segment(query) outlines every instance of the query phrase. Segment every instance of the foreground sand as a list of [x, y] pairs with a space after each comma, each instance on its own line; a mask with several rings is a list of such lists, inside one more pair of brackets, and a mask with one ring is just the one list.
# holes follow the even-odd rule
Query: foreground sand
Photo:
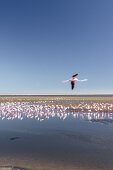
[[[100, 137], [98, 137], [91, 135], [92, 136], [81, 134], [71, 134], [68, 132], [60, 132], [45, 133], [35, 134], [28, 132], [30, 131], [23, 132], [16, 130], [8, 131], [8, 130], [3, 133], [0, 130], [1, 140], [0, 144], [3, 148], [0, 147], [0, 166], [12, 166], [21, 167], [34, 170], [85, 170], [90, 169], [95, 170], [104, 169], [104, 170], [113, 168], [112, 164], [113, 152], [113, 146], [112, 141], [113, 140]], [[16, 136], [14, 135], [22, 137], [19, 139], [14, 141], [10, 141], [9, 138], [12, 136]]]

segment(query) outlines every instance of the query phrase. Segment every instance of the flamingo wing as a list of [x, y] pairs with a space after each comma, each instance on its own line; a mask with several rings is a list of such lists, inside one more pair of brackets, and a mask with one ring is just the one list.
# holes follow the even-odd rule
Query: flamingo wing
[[71, 81], [71, 87], [73, 91], [75, 85], [75, 81]]
[[77, 74], [76, 74], [72, 76], [72, 79], [74, 79], [79, 75]]

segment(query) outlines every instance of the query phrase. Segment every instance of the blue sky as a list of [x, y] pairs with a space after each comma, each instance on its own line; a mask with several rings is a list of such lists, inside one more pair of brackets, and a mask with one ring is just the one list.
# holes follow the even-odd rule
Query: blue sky
[[[73, 94], [90, 94], [113, 93], [113, 20], [113, 0], [38, 0], [1, 0], [0, 3], [0, 94]], [[78, 73], [78, 79], [88, 78], [88, 82], [77, 82], [74, 90], [71, 90], [70, 83], [62, 84], [62, 80], [70, 79], [74, 73]]]

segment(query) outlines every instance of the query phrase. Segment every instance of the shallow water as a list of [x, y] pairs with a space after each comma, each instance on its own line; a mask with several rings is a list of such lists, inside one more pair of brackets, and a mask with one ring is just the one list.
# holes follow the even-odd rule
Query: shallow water
[[67, 113], [64, 107], [59, 106], [57, 109], [53, 106], [49, 106], [47, 111], [47, 105], [42, 106], [38, 104], [20, 103], [2, 103], [0, 106], [0, 166], [11, 166], [27, 168], [35, 170], [42, 169], [69, 169], [113, 169], [113, 128], [112, 113], [87, 113], [77, 112], [79, 113], [68, 111]]

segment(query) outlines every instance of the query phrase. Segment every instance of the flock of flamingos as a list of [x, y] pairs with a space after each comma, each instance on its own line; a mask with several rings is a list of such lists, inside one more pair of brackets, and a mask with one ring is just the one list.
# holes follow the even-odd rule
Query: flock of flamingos
[[6, 120], [21, 119], [19, 120], [28, 119], [35, 119], [41, 122], [45, 120], [50, 119], [57, 118], [63, 120], [71, 118], [77, 118], [85, 120], [106, 120], [104, 119], [112, 120], [113, 118], [113, 104], [107, 103], [96, 103], [98, 102], [90, 103], [81, 102], [79, 103], [74, 105], [72, 104], [68, 104], [67, 106], [62, 104], [54, 104], [52, 100], [49, 104], [45, 101], [39, 101], [41, 102], [36, 102], [32, 103], [28, 102], [11, 102], [1, 103], [0, 106], [0, 120]]

